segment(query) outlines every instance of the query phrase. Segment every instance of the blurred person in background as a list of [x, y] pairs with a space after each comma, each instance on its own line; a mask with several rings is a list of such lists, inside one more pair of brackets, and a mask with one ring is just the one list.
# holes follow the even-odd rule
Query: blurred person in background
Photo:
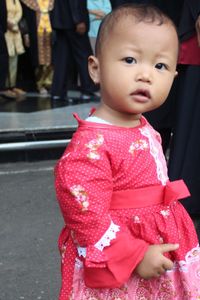
[[110, 1], [106, 0], [87, 0], [87, 6], [89, 14], [90, 25], [90, 29], [88, 33], [93, 50], [94, 53], [95, 51], [95, 44], [98, 31], [100, 24], [102, 20], [105, 16], [107, 14], [111, 11], [111, 6]]
[[22, 4], [24, 17], [27, 23], [30, 37], [30, 47], [27, 51], [29, 55], [29, 61], [30, 61], [35, 74], [36, 87], [38, 91], [42, 94], [47, 94], [49, 89], [51, 88], [53, 72], [52, 63], [52, 30], [49, 13], [53, 8], [54, 4], [54, 0], [21, 0]]
[[16, 87], [17, 74], [18, 66], [18, 56], [23, 53], [25, 52], [24, 48], [19, 24], [22, 18], [22, 8], [19, 0], [6, 0], [7, 14], [7, 29], [5, 35], [5, 36], [7, 47], [9, 58], [9, 67], [7, 81], [7, 85], [16, 95], [16, 97], [25, 95], [27, 93], [26, 92]]
[[71, 76], [70, 72], [71, 68], [71, 62], [74, 61], [80, 78], [81, 101], [89, 100], [97, 90], [97, 88], [92, 81], [88, 72], [88, 57], [93, 53], [92, 50], [88, 34], [89, 26], [89, 16], [87, 8], [87, 0], [70, 0], [66, 1], [60, 0], [56, 0], [54, 8], [51, 14], [51, 24], [55, 32], [54, 59], [54, 73], [51, 93], [52, 101], [67, 100], [67, 93], [69, 80]]
[[0, 96], [3, 97], [11, 99], [14, 99], [15, 97], [15, 93], [10, 90], [6, 89], [6, 80], [8, 73], [8, 54], [7, 47], [5, 39], [5, 33], [7, 30], [7, 11], [6, 4], [5, 0], [1, 0], [0, 3], [0, 69]]

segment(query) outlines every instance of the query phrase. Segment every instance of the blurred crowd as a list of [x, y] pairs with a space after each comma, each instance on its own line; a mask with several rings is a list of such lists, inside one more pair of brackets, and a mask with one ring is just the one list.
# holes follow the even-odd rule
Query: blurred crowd
[[96, 35], [102, 18], [111, 10], [111, 3], [107, 0], [81, 0], [69, 1], [57, 0], [0, 0], [0, 96], [11, 99], [26, 95], [30, 91], [36, 91], [41, 94], [45, 94], [50, 93], [53, 100], [67, 100], [67, 89], [76, 89], [80, 90], [83, 101], [97, 92], [98, 88], [92, 81], [89, 76], [87, 68], [87, 60], [89, 55], [93, 54]]
[[87, 68], [87, 57], [95, 52], [95, 41], [100, 23], [104, 16], [117, 6], [128, 2], [139, 3], [150, 2], [171, 13], [173, 18], [176, 22], [178, 16], [177, 7], [179, 7], [178, 13], [181, 7], [177, 5], [179, 1], [171, 7], [170, 0], [168, 5], [163, 5], [161, 1], [157, 0], [153, 1], [143, 0], [110, 0], [69, 0], [65, 1], [61, 0], [0, 0], [0, 63], [1, 67], [0, 72], [0, 96], [12, 99], [26, 95], [26, 92], [32, 91], [36, 91], [43, 95], [50, 93], [53, 100], [67, 100], [67, 89], [76, 89], [80, 90], [82, 99], [85, 100], [96, 94], [98, 88], [90, 79]]

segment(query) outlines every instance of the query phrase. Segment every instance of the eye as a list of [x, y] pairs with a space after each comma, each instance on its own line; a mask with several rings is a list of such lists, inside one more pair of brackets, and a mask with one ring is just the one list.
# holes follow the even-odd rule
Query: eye
[[126, 57], [122, 60], [128, 64], [135, 64], [136, 63], [136, 59], [132, 57]]
[[155, 65], [155, 69], [156, 68], [160, 70], [168, 70], [168, 68], [166, 64], [162, 63], [158, 63]]

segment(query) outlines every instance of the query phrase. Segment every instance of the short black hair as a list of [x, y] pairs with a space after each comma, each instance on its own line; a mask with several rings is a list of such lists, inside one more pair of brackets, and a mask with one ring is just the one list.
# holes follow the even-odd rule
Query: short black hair
[[[131, 17], [138, 22], [154, 23], [156, 22], [158, 26], [162, 25], [163, 24], [170, 23], [174, 28], [177, 34], [177, 30], [176, 26], [169, 16], [168, 17], [165, 13], [155, 6], [150, 4], [125, 4], [120, 6], [119, 6], [105, 16], [100, 25], [99, 30], [97, 36], [95, 48], [95, 55], [97, 56], [100, 54], [102, 46], [105, 40], [109, 35], [109, 34], [114, 26], [121, 20], [125, 17], [127, 18], [131, 18]], [[177, 35], [177, 41], [178, 39], [178, 33]]]

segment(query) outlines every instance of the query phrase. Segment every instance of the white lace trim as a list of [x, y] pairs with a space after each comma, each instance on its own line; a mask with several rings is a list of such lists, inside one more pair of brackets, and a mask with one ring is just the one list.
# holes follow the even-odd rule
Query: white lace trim
[[200, 250], [199, 243], [197, 246], [192, 249], [186, 254], [185, 259], [185, 260], [178, 261], [174, 263], [174, 266], [172, 270], [168, 270], [167, 272], [172, 272], [177, 269], [179, 269], [179, 271], [186, 272], [188, 272], [188, 268], [195, 262], [199, 262], [200, 264]]
[[111, 221], [111, 223], [108, 229], [102, 237], [94, 246], [96, 248], [101, 251], [103, 251], [104, 247], [109, 246], [111, 241], [112, 240], [116, 238], [116, 231], [117, 233], [120, 229], [120, 226], [119, 226], [115, 224]]
[[197, 247], [194, 248], [187, 253], [185, 257], [185, 260], [180, 261], [178, 262], [180, 271], [187, 272], [188, 270], [188, 266], [194, 262], [195, 262], [199, 261], [200, 263], [200, 248], [198, 244]]
[[148, 138], [150, 147], [150, 152], [154, 159], [156, 164], [157, 176], [160, 181], [161, 181], [162, 185], [166, 185], [167, 180], [168, 182], [167, 170], [165, 161], [164, 156], [162, 158], [161, 153], [161, 146], [155, 138], [154, 139], [150, 128], [147, 128], [147, 126], [140, 128], [141, 135], [142, 134]]
[[[116, 238], [116, 233], [120, 230], [120, 226], [115, 224], [111, 221], [111, 223], [109, 227], [102, 237], [101, 238], [94, 246], [96, 248], [101, 251], [103, 251], [104, 247], [109, 246], [111, 241]], [[83, 256], [84, 258], [86, 257], [87, 249], [86, 247], [77, 247], [78, 253], [79, 256]]]
[[86, 249], [87, 248], [83, 247], [78, 246], [77, 248], [79, 257], [83, 256], [85, 259], [86, 255]]
[[82, 269], [83, 267], [83, 262], [81, 261], [77, 258], [76, 257], [75, 264], [75, 268], [78, 269]]

